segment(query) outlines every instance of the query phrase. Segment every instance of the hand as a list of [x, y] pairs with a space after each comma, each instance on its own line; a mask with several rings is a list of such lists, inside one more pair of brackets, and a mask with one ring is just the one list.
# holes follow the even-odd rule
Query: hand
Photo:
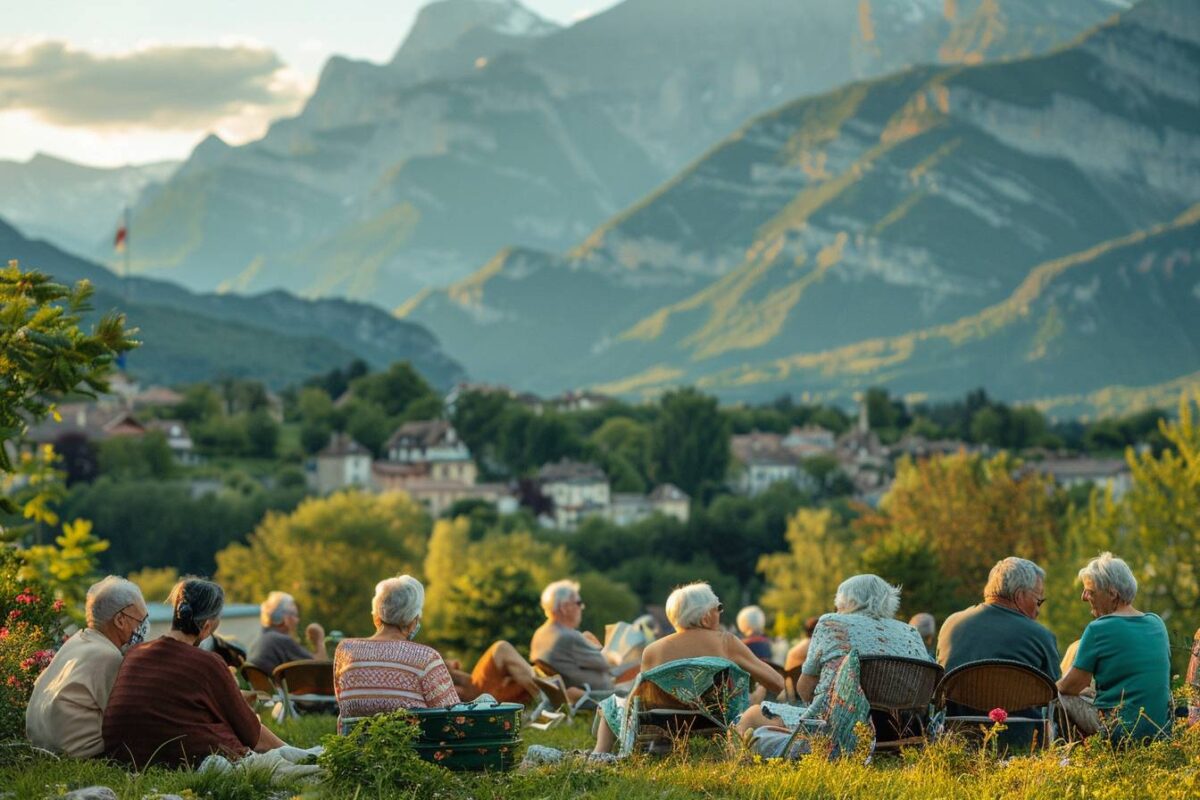
[[447, 662], [447, 667], [452, 670], [462, 670], [462, 665], [460, 661], [456, 659], [453, 659]]
[[323, 641], [325, 637], [325, 632], [323, 628], [320, 624], [314, 622], [307, 626], [305, 633], [308, 640], [315, 645], [319, 642]]
[[602, 647], [602, 643], [597, 639], [595, 635], [588, 631], [583, 631], [582, 635], [585, 640], [597, 647]]

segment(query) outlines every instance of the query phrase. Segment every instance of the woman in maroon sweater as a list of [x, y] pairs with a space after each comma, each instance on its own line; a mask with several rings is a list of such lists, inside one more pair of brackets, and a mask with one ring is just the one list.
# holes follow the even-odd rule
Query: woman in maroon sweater
[[225, 598], [220, 585], [198, 578], [185, 578], [175, 585], [168, 600], [174, 608], [171, 630], [160, 638], [132, 649], [126, 656], [118, 673], [104, 716], [102, 733], [107, 757], [142, 768], [152, 763], [176, 766], [187, 764], [195, 766], [213, 752], [235, 760], [252, 750], [264, 752], [285, 744], [260, 721], [244, 700], [232, 675], [218, 656], [196, 646], [218, 628]]

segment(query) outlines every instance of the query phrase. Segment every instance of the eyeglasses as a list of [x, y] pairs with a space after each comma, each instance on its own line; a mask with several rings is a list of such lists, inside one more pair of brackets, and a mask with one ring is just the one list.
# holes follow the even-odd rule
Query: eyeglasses
[[139, 627], [149, 616], [148, 612], [143, 618], [139, 618], [129, 613], [123, 609], [117, 613], [127, 617], [137, 623]]
[[719, 602], [716, 607], [716, 609], [718, 613], [722, 613], [724, 608], [722, 603]]
[[586, 604], [579, 598], [574, 598], [566, 602], [576, 605], [581, 609], [585, 608]]

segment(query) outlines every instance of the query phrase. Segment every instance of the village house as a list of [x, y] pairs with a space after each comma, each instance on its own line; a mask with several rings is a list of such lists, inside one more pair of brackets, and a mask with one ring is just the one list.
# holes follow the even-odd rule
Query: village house
[[321, 496], [349, 487], [370, 488], [372, 455], [368, 449], [345, 433], [333, 433], [330, 438], [330, 443], [316, 454], [315, 461], [316, 466], [313, 489]]
[[799, 456], [784, 447], [780, 434], [756, 432], [731, 437], [730, 446], [735, 464], [735, 488], [741, 493], [752, 497], [760, 494], [776, 483], [787, 483], [799, 486], [805, 485], [809, 482], [808, 474], [802, 470]]
[[656, 514], [672, 517], [683, 523], [688, 521], [690, 513], [690, 497], [677, 487], [669, 483], [659, 485], [648, 495], [633, 493], [612, 493], [609, 517], [613, 523], [623, 526], [630, 525]]
[[1132, 474], [1125, 460], [1116, 458], [1102, 459], [1087, 457], [1061, 458], [1061, 457], [1028, 462], [1025, 467], [1050, 477], [1060, 486], [1066, 489], [1092, 485], [1112, 492], [1115, 499], [1119, 499], [1132, 488]]
[[195, 452], [194, 443], [186, 426], [181, 420], [168, 420], [151, 419], [144, 424], [147, 431], [157, 431], [163, 434], [176, 462], [185, 466], [198, 465], [203, 459]]
[[384, 446], [387, 461], [395, 464], [420, 466], [428, 478], [438, 481], [454, 481], [467, 485], [473, 485], [477, 477], [477, 468], [466, 445], [459, 439], [455, 430], [447, 420], [426, 420], [404, 423], [387, 441]]
[[609, 516], [611, 499], [609, 479], [600, 468], [592, 464], [572, 461], [564, 458], [560, 461], [544, 465], [539, 471], [537, 477], [541, 490], [554, 503], [554, 525], [563, 530], [574, 530], [582, 519], [591, 515]]
[[815, 425], [807, 425], [802, 427], [793, 427], [789, 433], [781, 439], [781, 444], [783, 448], [801, 458], [828, 453], [835, 448], [836, 440], [833, 432], [823, 427]]
[[87, 403], [71, 403], [59, 406], [57, 410], [59, 421], [50, 415], [35, 425], [30, 426], [23, 440], [23, 446], [34, 449], [43, 445], [52, 445], [62, 437], [68, 435], [81, 435], [94, 444], [116, 437], [142, 437], [147, 429], [130, 411], [124, 408]]

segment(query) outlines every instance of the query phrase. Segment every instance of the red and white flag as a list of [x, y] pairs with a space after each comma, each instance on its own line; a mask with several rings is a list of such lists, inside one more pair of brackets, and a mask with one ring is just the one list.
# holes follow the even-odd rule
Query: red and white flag
[[117, 253], [125, 252], [128, 230], [126, 222], [123, 219], [116, 232], [114, 240], [114, 248]]

